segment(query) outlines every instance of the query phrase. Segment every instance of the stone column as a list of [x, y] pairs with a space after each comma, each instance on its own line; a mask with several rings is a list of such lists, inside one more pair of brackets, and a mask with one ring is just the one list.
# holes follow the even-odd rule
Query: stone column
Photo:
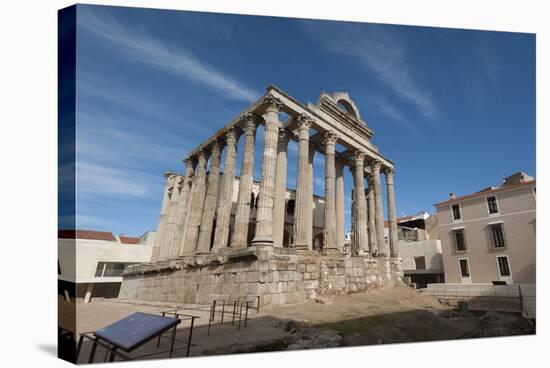
[[177, 211], [177, 217], [171, 246], [168, 258], [173, 259], [177, 258], [181, 252], [181, 247], [187, 213], [192, 182], [192, 178], [194, 171], [192, 161], [188, 158], [184, 159], [185, 169], [185, 174], [183, 178], [179, 203]]
[[228, 247], [231, 214], [232, 204], [233, 190], [235, 179], [235, 172], [237, 156], [237, 147], [238, 137], [236, 128], [230, 128], [225, 131], [226, 149], [223, 174], [219, 194], [219, 198], [217, 211], [216, 228], [215, 232], [213, 250], [220, 250]]
[[324, 133], [323, 145], [325, 146], [325, 152], [326, 156], [325, 161], [325, 195], [324, 218], [324, 224], [325, 228], [324, 237], [324, 250], [333, 250], [337, 249], [337, 229], [336, 206], [335, 179], [336, 175], [335, 160], [335, 145], [337, 141], [337, 137], [335, 133], [330, 131]]
[[344, 162], [340, 159], [336, 159], [336, 241], [337, 247], [342, 253], [344, 249], [345, 231], [345, 205], [344, 182]]
[[280, 124], [279, 119], [279, 114], [282, 104], [280, 100], [271, 95], [264, 97], [264, 104], [266, 105], [265, 120], [264, 145], [261, 174], [261, 178], [257, 211], [255, 236], [252, 241], [252, 245], [257, 246], [273, 246], [273, 209], [277, 148], [278, 136]]
[[371, 172], [373, 176], [373, 184], [375, 204], [375, 214], [377, 234], [378, 248], [378, 253], [384, 256], [388, 254], [385, 243], [384, 234], [384, 217], [383, 212], [381, 190], [380, 177], [380, 173], [381, 163], [377, 160], [373, 160], [371, 164]]
[[246, 247], [248, 239], [248, 230], [250, 219], [250, 204], [252, 189], [254, 170], [254, 155], [256, 127], [257, 127], [256, 119], [250, 112], [241, 117], [244, 121], [244, 149], [239, 182], [239, 188], [233, 235], [232, 233], [231, 247], [238, 248]]
[[207, 182], [207, 189], [200, 227], [199, 238], [196, 253], [199, 254], [205, 254], [210, 253], [210, 249], [214, 218], [216, 213], [218, 190], [218, 184], [220, 173], [220, 142], [214, 141], [211, 147], [210, 170], [209, 170]]
[[398, 239], [398, 235], [396, 217], [395, 201], [394, 194], [394, 185], [393, 178], [394, 172], [392, 168], [388, 167], [384, 169], [384, 173], [386, 178], [387, 196], [387, 208], [388, 212], [389, 232], [389, 237], [390, 251], [391, 257], [395, 258], [399, 257]]
[[288, 136], [288, 132], [281, 127], [279, 131], [277, 151], [277, 159], [275, 181], [275, 185], [273, 217], [273, 238], [275, 247], [283, 247], [285, 219], [286, 189], [287, 171], [287, 151], [289, 138]]
[[[314, 157], [316, 152], [314, 147], [310, 143], [309, 148], [308, 160], [307, 181], [307, 187], [308, 189], [307, 198], [309, 198], [309, 210], [307, 213], [307, 227], [309, 230], [307, 233], [308, 240], [308, 244], [311, 244], [311, 249], [313, 249], [313, 173]], [[320, 246], [322, 247], [322, 243]]]
[[168, 260], [171, 245], [172, 246], [178, 207], [180, 198], [180, 189], [182, 178], [179, 174], [174, 177], [173, 187], [171, 191], [170, 199], [166, 216], [165, 224], [165, 228], [162, 237], [159, 255], [159, 260], [164, 261]]
[[193, 255], [197, 246], [199, 234], [199, 228], [203, 210], [206, 191], [205, 189], [206, 185], [206, 164], [207, 158], [205, 152], [201, 149], [198, 153], [198, 161], [195, 178], [191, 192], [191, 201], [190, 205], [182, 251], [183, 256]]
[[298, 124], [298, 154], [297, 163], [296, 186], [295, 214], [294, 219], [294, 247], [298, 249], [312, 249], [311, 236], [312, 230], [308, 223], [308, 217], [310, 217], [312, 212], [312, 205], [308, 182], [309, 178], [309, 132], [312, 122], [306, 115], [300, 115], [295, 118]]
[[369, 174], [365, 177], [367, 177], [368, 186], [367, 191], [368, 215], [368, 223], [369, 246], [371, 255], [378, 255], [377, 231], [376, 222], [375, 205], [373, 176]]
[[361, 255], [365, 246], [368, 242], [367, 231], [366, 211], [365, 204], [364, 179], [364, 164], [365, 152], [358, 150], [353, 152], [354, 169], [353, 173], [354, 179], [354, 188], [355, 204], [354, 208], [355, 214], [355, 232], [354, 241], [355, 243], [352, 248], [354, 255]]
[[[352, 189], [351, 196], [351, 224], [350, 245], [350, 254], [351, 256], [353, 252], [351, 251], [356, 243], [354, 239], [355, 239], [356, 229], [357, 218], [356, 207], [355, 209], [356, 204], [355, 189]], [[353, 179], [354, 177], [354, 170], [353, 166], [349, 167]], [[354, 182], [355, 184], [355, 179]]]
[[165, 223], [169, 205], [170, 195], [176, 174], [169, 172], [164, 173], [165, 181], [165, 187], [162, 201], [161, 208], [155, 241], [153, 246], [151, 262], [157, 262], [159, 258], [160, 250], [162, 241], [162, 237], [165, 232]]

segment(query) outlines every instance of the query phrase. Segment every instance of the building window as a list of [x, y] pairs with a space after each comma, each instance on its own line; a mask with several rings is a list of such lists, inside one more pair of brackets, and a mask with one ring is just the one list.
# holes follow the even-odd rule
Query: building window
[[414, 257], [415, 264], [415, 268], [418, 270], [425, 270], [426, 268], [425, 256], [419, 256], [418, 257]]
[[461, 219], [461, 214], [459, 204], [456, 204], [452, 205], [452, 210], [453, 220], [457, 220]]
[[470, 277], [470, 274], [468, 261], [465, 257], [464, 259], [459, 259], [460, 270], [462, 278], [463, 277]]
[[125, 269], [128, 263], [105, 262], [98, 262], [96, 270], [95, 277], [117, 277], [121, 276]]
[[490, 196], [492, 197], [487, 197], [487, 202], [489, 213], [490, 214], [495, 214], [499, 212], [498, 207], [497, 200], [495, 196]]
[[500, 276], [504, 277], [511, 276], [511, 273], [507, 256], [498, 256], [497, 259], [499, 271]]
[[295, 200], [289, 200], [287, 203], [287, 207], [286, 212], [288, 215], [294, 215], [295, 211]]
[[498, 223], [496, 224], [492, 224], [490, 225], [493, 238], [493, 243], [495, 248], [502, 248], [506, 246], [505, 241], [504, 235], [503, 224], [502, 223]]
[[466, 246], [465, 235], [464, 229], [455, 229], [457, 230], [453, 230], [453, 232], [455, 243], [456, 251], [465, 251], [467, 250]]

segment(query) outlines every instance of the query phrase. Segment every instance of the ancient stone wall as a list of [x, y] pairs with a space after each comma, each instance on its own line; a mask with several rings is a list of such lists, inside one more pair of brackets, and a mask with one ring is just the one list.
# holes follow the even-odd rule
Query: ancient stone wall
[[261, 307], [276, 305], [302, 303], [319, 295], [344, 294], [375, 288], [398, 285], [402, 282], [402, 276], [399, 259], [356, 257], [347, 257], [337, 253], [324, 255], [314, 251], [290, 252], [283, 248], [276, 252], [251, 248], [246, 248], [239, 251], [201, 257], [192, 257], [159, 265], [142, 266], [131, 268], [125, 272], [120, 292], [118, 298], [161, 302], [209, 304], [215, 299], [228, 299], [240, 296], [260, 296]]

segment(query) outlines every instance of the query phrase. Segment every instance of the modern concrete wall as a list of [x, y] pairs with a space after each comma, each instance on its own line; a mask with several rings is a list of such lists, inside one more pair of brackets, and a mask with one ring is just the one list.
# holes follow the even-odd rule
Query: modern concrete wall
[[96, 268], [99, 262], [136, 263], [149, 262], [151, 258], [152, 248], [152, 243], [146, 244], [125, 244], [112, 241], [81, 239], [58, 239], [58, 256], [62, 274], [57, 277], [61, 280], [76, 283], [121, 282], [123, 277], [95, 277]]
[[425, 256], [426, 269], [425, 273], [443, 273], [443, 264], [441, 244], [440, 240], [429, 240], [411, 241], [399, 240], [399, 254], [402, 260], [402, 268], [404, 273], [407, 273], [407, 271], [416, 270], [414, 257]]
[[536, 284], [530, 284], [501, 285], [483, 284], [429, 284], [422, 292], [444, 300], [453, 305], [462, 300], [469, 301], [469, 309], [476, 310], [514, 312], [520, 312], [527, 318], [536, 318]]
[[[438, 211], [439, 231], [441, 239], [446, 282], [453, 283], [489, 283], [496, 280], [502, 280], [511, 283], [535, 283], [536, 237], [536, 196], [533, 183], [494, 192], [482, 193], [472, 198], [447, 202], [437, 206]], [[501, 248], [494, 248], [490, 224], [496, 222], [502, 222], [507, 247]], [[452, 229], [464, 228], [467, 250], [460, 252], [455, 250]], [[496, 256], [508, 256], [509, 264], [511, 271], [511, 278], [500, 277], [497, 262]], [[471, 278], [468, 280], [462, 278], [459, 269], [459, 258], [468, 258]], [[496, 196], [500, 213], [489, 215], [486, 198], [492, 195]], [[451, 207], [453, 203], [459, 203], [461, 211], [461, 219], [453, 222]]]

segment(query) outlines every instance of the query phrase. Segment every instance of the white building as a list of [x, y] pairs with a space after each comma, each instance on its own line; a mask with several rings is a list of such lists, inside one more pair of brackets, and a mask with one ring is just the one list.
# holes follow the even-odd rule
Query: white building
[[148, 231], [140, 237], [129, 237], [122, 235], [116, 237], [110, 232], [79, 230], [59, 230], [58, 235], [58, 293], [68, 299], [89, 302], [92, 297], [117, 297], [122, 279], [121, 274], [127, 265], [151, 261], [152, 249], [156, 233], [152, 231]]
[[[412, 283], [415, 283], [417, 287], [425, 287], [431, 283], [440, 283], [444, 282], [444, 274], [442, 249], [437, 230], [437, 216], [424, 212], [418, 214], [397, 219], [399, 245], [399, 254], [402, 259], [402, 268], [405, 277], [409, 277]], [[386, 222], [385, 234], [387, 239], [388, 231]]]

